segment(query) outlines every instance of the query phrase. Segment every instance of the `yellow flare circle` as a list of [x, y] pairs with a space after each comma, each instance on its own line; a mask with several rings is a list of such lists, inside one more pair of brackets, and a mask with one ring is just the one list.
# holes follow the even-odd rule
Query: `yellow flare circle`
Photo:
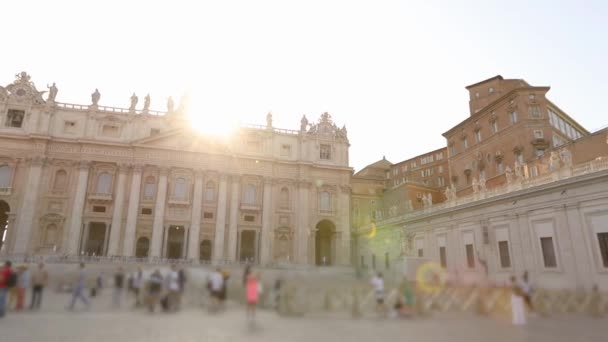
[[418, 286], [421, 290], [427, 293], [434, 293], [438, 292], [443, 288], [445, 281], [446, 275], [445, 271], [441, 265], [435, 262], [429, 261], [420, 266], [417, 270], [416, 274], [416, 278]]

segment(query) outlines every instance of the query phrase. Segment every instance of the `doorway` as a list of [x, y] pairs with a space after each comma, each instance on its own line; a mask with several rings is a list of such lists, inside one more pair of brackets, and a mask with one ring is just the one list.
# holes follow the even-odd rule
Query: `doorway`
[[170, 226], [169, 229], [167, 241], [167, 248], [166, 257], [170, 259], [179, 259], [183, 258], [185, 234], [185, 230], [184, 226]]
[[239, 260], [243, 262], [255, 262], [256, 258], [256, 231], [250, 230], [245, 230], [241, 232], [240, 251], [240, 256]]
[[323, 220], [318, 223], [316, 227], [315, 240], [315, 264], [319, 266], [328, 266], [333, 264], [334, 260], [334, 252], [332, 248], [335, 230], [335, 225], [331, 221], [327, 220]]
[[85, 245], [84, 254], [89, 255], [101, 256], [105, 255], [105, 242], [106, 238], [107, 228], [105, 223], [97, 222], [90, 222], [88, 230], [87, 239]]

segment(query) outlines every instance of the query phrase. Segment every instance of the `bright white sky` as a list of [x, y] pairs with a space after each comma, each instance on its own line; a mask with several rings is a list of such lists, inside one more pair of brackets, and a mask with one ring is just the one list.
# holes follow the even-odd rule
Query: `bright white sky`
[[315, 122], [322, 112], [328, 111], [339, 125], [346, 124], [351, 142], [351, 165], [358, 169], [385, 156], [393, 163], [446, 145], [441, 134], [468, 116], [468, 96], [465, 86], [499, 74], [506, 78], [524, 78], [532, 85], [551, 85], [550, 99], [590, 130], [608, 124], [604, 101], [607, 94], [608, 61], [608, 6], [601, 1], [470, 1], [308, 0], [298, 1], [234, 0], [200, 1], [4, 1], [0, 7], [0, 22], [4, 32], [0, 57], [0, 85], [12, 82], [16, 73], [26, 70], [41, 91], [49, 82], [57, 82], [59, 102], [89, 104], [92, 91], [98, 87], [101, 93], [101, 105], [128, 107], [132, 91], [139, 95], [141, 104], [146, 93], [151, 93], [153, 109], [165, 109], [166, 98], [171, 94], [177, 100], [187, 87], [192, 88], [198, 116], [213, 121], [265, 124], [265, 114], [272, 110], [275, 127], [298, 129], [302, 113]]

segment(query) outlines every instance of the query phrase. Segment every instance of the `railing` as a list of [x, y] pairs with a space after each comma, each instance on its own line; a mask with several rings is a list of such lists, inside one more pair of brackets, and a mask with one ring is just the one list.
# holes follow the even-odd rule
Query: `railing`
[[0, 188], [0, 195], [6, 196], [11, 195], [12, 191], [12, 188], [10, 187], [2, 187], [4, 188]]
[[112, 201], [112, 194], [108, 193], [91, 193], [87, 196], [90, 200], [103, 201]]
[[105, 106], [99, 106], [93, 107], [93, 105], [83, 105], [66, 103], [62, 103], [56, 102], [55, 105], [60, 108], [71, 110], [79, 110], [86, 111], [92, 108], [95, 108], [95, 110], [103, 112], [126, 114], [133, 113], [143, 115], [163, 116], [167, 114], [167, 112], [152, 110], [138, 110], [132, 111], [128, 109], [124, 108]]
[[[493, 188], [468, 195], [423, 208], [407, 212], [403, 214], [378, 221], [378, 224], [387, 225], [398, 223], [407, 219], [425, 215], [445, 209], [451, 208], [470, 203], [499, 196], [515, 191], [528, 189], [570, 178], [601, 171], [608, 170], [608, 157], [599, 157], [594, 160], [585, 163], [570, 167], [563, 167], [553, 172], [540, 175], [535, 177], [525, 178], [508, 183], [502, 186]], [[362, 230], [371, 228], [369, 223], [361, 227]]]
[[284, 129], [271, 127], [269, 128], [268, 126], [253, 124], [243, 124], [239, 127], [247, 129], [269, 130], [270, 130], [274, 132], [282, 134], [297, 135], [301, 132], [300, 131], [288, 129]]
[[169, 204], [182, 205], [189, 205], [190, 203], [189, 199], [185, 198], [177, 197], [170, 197], [169, 200]]

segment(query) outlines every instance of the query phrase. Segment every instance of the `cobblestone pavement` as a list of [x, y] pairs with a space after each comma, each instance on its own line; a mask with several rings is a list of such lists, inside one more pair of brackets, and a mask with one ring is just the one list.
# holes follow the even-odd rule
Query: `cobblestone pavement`
[[0, 321], [0, 342], [39, 341], [51, 342], [126, 341], [130, 342], [147, 341], [203, 342], [260, 341], [305, 341], [309, 342], [342, 341], [354, 342], [361, 341], [490, 341], [494, 342], [545, 341], [606, 341], [608, 318], [598, 319], [567, 315], [549, 318], [530, 317], [528, 325], [522, 328], [511, 326], [507, 320], [483, 318], [468, 314], [436, 314], [431, 317], [408, 320], [382, 319], [371, 317], [353, 320], [346, 316], [334, 315], [300, 318], [283, 318], [270, 311], [259, 311], [255, 325], [248, 324], [243, 307], [231, 303], [226, 311], [220, 314], [211, 314], [193, 304], [176, 314], [147, 313], [127, 307], [120, 309], [111, 309], [110, 291], [106, 290], [101, 297], [96, 298], [90, 310], [78, 309], [71, 313], [63, 309], [70, 299], [68, 294], [45, 293], [42, 311], [17, 313], [11, 312]]

